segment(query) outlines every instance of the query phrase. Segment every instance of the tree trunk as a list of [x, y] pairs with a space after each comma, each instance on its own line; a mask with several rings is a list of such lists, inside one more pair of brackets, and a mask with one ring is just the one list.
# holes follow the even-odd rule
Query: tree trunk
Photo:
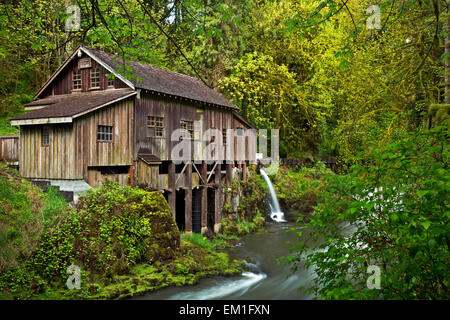
[[449, 16], [448, 12], [445, 16], [444, 24], [445, 34], [444, 40], [445, 52], [444, 77], [445, 77], [445, 103], [448, 104], [450, 103], [450, 23]]

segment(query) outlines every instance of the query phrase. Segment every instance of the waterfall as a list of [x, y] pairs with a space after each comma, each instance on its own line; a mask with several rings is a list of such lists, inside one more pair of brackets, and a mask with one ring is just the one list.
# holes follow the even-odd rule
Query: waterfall
[[275, 191], [271, 182], [265, 171], [262, 169], [260, 169], [260, 172], [264, 179], [269, 189], [271, 202], [269, 203], [270, 209], [270, 215], [271, 219], [277, 222], [287, 222], [284, 218], [284, 214], [281, 210], [279, 204]]

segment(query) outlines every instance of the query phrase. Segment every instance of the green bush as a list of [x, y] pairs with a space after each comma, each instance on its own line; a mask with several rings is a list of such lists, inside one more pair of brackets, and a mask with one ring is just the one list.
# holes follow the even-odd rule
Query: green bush
[[38, 243], [39, 236], [44, 222], [42, 212], [45, 197], [40, 190], [29, 182], [21, 179], [16, 170], [10, 169], [4, 164], [0, 162], [0, 273], [12, 267], [17, 267], [21, 259], [27, 259], [36, 247]]
[[74, 264], [85, 270], [102, 275], [122, 274], [128, 272], [130, 267], [140, 262], [150, 262], [173, 258], [180, 242], [178, 230], [169, 207], [160, 192], [148, 192], [141, 189], [128, 186], [123, 187], [116, 183], [108, 182], [99, 189], [93, 189], [81, 198], [75, 209], [69, 210], [62, 216], [56, 218], [53, 226], [44, 232], [40, 239], [40, 245], [31, 259], [33, 267], [41, 276], [47, 279], [67, 279], [66, 269], [69, 265]]
[[325, 164], [319, 161], [311, 168], [301, 168], [297, 170], [285, 167], [281, 167], [277, 173], [271, 177], [280, 205], [285, 211], [286, 216], [294, 215], [298, 218], [302, 219], [309, 216], [317, 202], [317, 197], [322, 180], [326, 177], [334, 174], [330, 169], [326, 168]]
[[[295, 268], [306, 260], [306, 266], [315, 267], [316, 275], [313, 286], [309, 289], [321, 298], [330, 299], [449, 299], [450, 273], [449, 229], [450, 215], [448, 196], [450, 187], [448, 168], [449, 151], [448, 132], [442, 127], [409, 135], [397, 142], [374, 151], [369, 166], [353, 165], [348, 175], [329, 175], [322, 187], [312, 220], [306, 225], [310, 231], [307, 238], [299, 232], [300, 240], [292, 255], [285, 258]], [[369, 289], [366, 283], [369, 276], [367, 268], [371, 264], [381, 268], [381, 289]], [[357, 227], [357, 232], [348, 232], [348, 225]]]

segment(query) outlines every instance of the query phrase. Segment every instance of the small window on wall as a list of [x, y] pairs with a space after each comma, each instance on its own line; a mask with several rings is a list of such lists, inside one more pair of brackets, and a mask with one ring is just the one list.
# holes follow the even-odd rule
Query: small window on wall
[[82, 86], [82, 81], [81, 70], [78, 70], [73, 72], [72, 86], [73, 90], [81, 90]]
[[222, 129], [222, 139], [223, 145], [227, 145], [227, 129]]
[[101, 142], [112, 142], [112, 126], [108, 126], [100, 125], [98, 127], [97, 140]]
[[114, 83], [115, 79], [114, 79], [112, 74], [109, 74], [107, 78], [107, 86], [110, 87], [114, 87]]
[[90, 70], [90, 88], [100, 88], [100, 68], [96, 67], [95, 67]]
[[148, 116], [147, 119], [147, 132], [146, 136], [149, 137], [163, 137], [164, 135], [164, 126], [163, 117]]
[[193, 121], [184, 120], [180, 120], [180, 128], [189, 132], [191, 140], [192, 139], [194, 139], [194, 125]]
[[44, 126], [42, 127], [42, 131], [41, 142], [42, 146], [48, 146], [50, 142], [50, 130], [48, 126]]
[[238, 136], [242, 136], [243, 134], [243, 128], [242, 127], [238, 127], [236, 131], [236, 135]]

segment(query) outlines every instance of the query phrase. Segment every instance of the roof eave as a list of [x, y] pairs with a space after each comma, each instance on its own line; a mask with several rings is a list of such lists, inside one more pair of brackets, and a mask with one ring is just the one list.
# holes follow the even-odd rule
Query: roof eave
[[134, 91], [129, 94], [118, 98], [87, 110], [82, 112], [80, 112], [74, 115], [63, 117], [50, 117], [38, 118], [22, 119], [10, 120], [10, 124], [19, 126], [24, 125], [34, 125], [45, 124], [68, 123], [72, 123], [74, 119], [89, 113], [107, 106], [125, 99], [133, 96], [138, 93]]

